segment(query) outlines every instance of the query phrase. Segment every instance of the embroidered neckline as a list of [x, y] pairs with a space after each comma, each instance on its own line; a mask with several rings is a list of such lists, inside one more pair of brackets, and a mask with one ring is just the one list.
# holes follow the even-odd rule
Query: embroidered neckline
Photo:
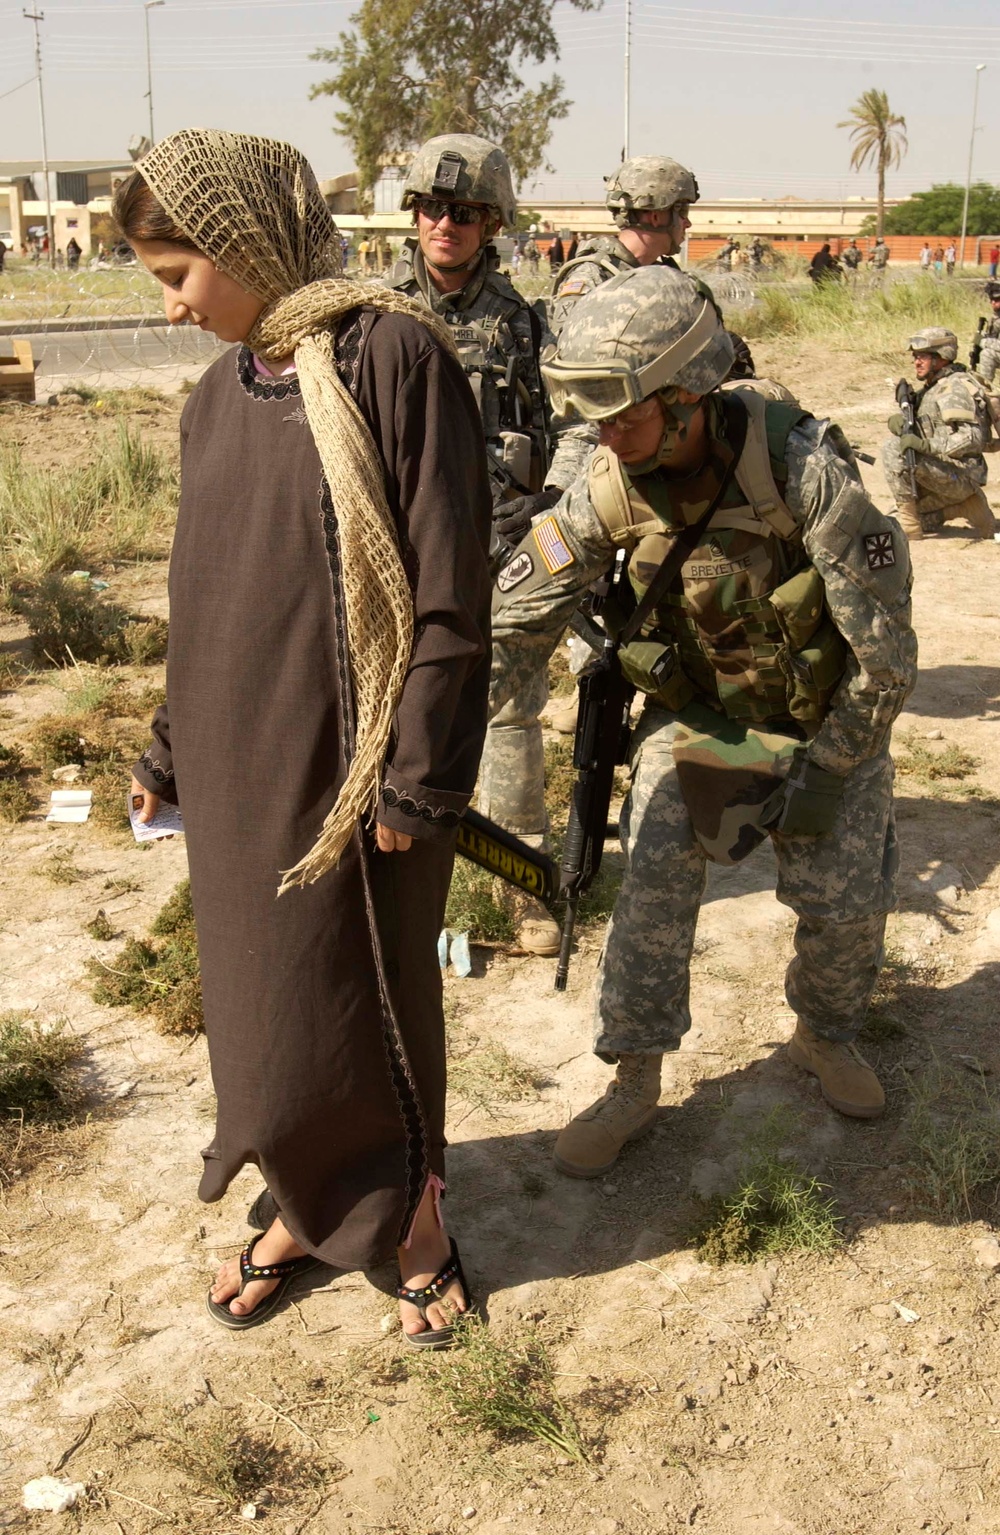
[[237, 359], [237, 372], [240, 383], [245, 393], [256, 399], [271, 399], [280, 401], [290, 397], [300, 397], [301, 391], [297, 375], [290, 375], [274, 378], [269, 378], [257, 373], [251, 349], [243, 344], [238, 348]]

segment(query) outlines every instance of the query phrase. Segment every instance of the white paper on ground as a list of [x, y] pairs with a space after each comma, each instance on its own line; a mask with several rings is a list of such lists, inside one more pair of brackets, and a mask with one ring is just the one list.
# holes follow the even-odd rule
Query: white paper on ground
[[142, 807], [141, 796], [129, 796], [129, 816], [135, 840], [140, 843], [183, 834], [184, 829], [180, 810], [177, 806], [161, 803], [155, 816], [147, 823], [140, 822], [138, 817]]
[[80, 824], [86, 822], [89, 817], [92, 801], [92, 791], [88, 789], [80, 790], [55, 790], [51, 791], [50, 808], [45, 820], [51, 822]]

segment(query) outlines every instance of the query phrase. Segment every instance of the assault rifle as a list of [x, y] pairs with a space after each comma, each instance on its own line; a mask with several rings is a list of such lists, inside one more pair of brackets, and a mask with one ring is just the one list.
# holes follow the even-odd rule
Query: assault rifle
[[[901, 435], [918, 433], [916, 402], [914, 391], [908, 380], [900, 379], [896, 387], [895, 396], [902, 417], [903, 431]], [[916, 452], [910, 447], [904, 451], [904, 465], [909, 479], [911, 500], [916, 501], [918, 496], [918, 490], [916, 478]]]
[[626, 762], [630, 735], [629, 713], [636, 688], [623, 675], [616, 641], [607, 638], [600, 656], [581, 674], [573, 762], [578, 775], [574, 785], [560, 871], [560, 891], [566, 901], [560, 949], [555, 976], [555, 989], [565, 991], [579, 901], [599, 872], [608, 830], [608, 813], [613, 787], [615, 766]]
[[977, 324], [977, 329], [970, 349], [969, 366], [972, 371], [978, 371], [982, 350], [982, 337], [985, 327], [988, 322], [986, 316], [979, 316]]

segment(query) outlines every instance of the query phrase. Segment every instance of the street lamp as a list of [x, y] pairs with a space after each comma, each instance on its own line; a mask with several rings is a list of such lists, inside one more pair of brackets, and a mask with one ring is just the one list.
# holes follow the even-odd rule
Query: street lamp
[[969, 204], [971, 186], [974, 144], [977, 114], [980, 76], [986, 65], [980, 64], [976, 65], [972, 124], [970, 138], [966, 184], [964, 197], [959, 260], [959, 266], [964, 267]]
[[151, 9], [165, 4], [165, 0], [144, 0], [144, 12], [147, 65], [147, 90], [146, 94], [149, 106], [149, 136], [151, 145], [155, 143], [154, 128], [150, 37], [149, 14]]

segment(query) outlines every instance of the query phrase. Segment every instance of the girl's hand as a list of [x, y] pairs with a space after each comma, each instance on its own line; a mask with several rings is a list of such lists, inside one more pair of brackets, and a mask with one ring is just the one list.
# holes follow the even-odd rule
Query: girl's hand
[[386, 853], [394, 851], [406, 852], [412, 845], [412, 836], [392, 829], [380, 823], [376, 823], [376, 841], [379, 850]]
[[143, 804], [138, 816], [139, 822], [148, 823], [156, 814], [160, 805], [160, 796], [148, 790], [132, 776], [130, 791], [130, 795], [133, 799], [142, 798]]

